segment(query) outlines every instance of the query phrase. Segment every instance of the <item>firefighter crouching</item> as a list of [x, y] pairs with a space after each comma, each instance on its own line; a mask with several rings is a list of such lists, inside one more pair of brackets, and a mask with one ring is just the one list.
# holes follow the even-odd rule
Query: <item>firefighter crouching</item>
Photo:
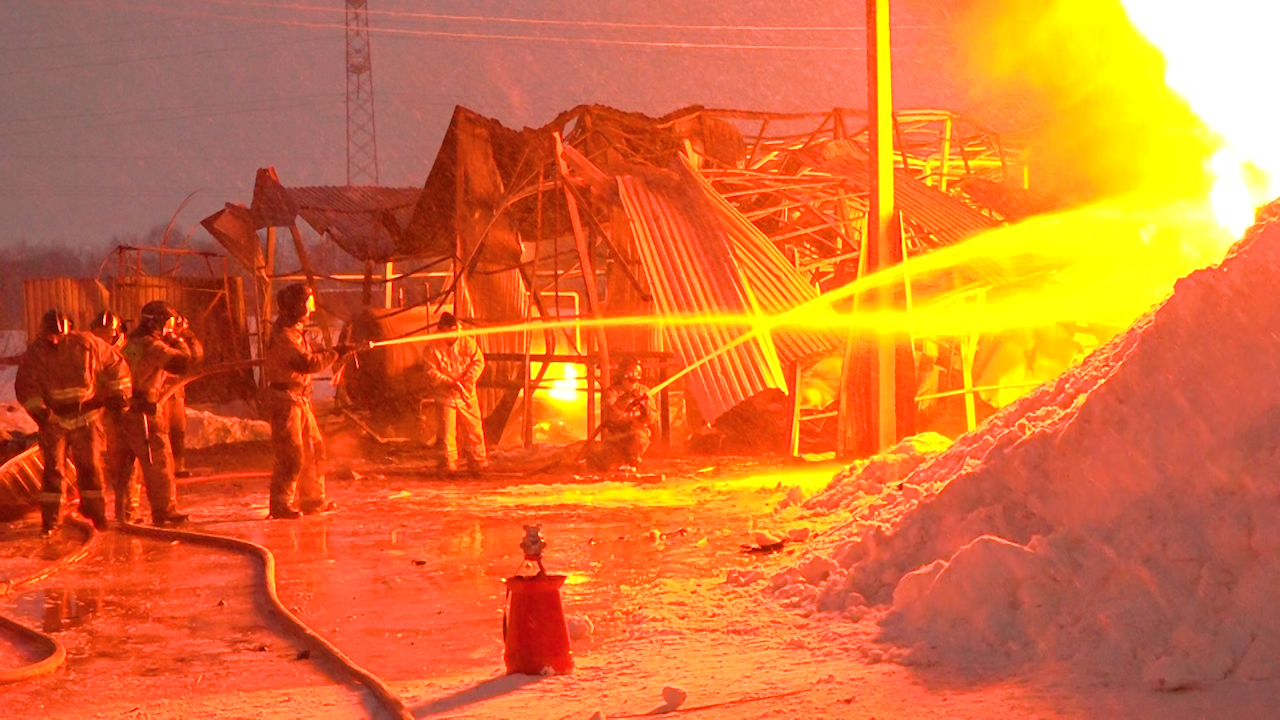
[[[140, 501], [141, 484], [137, 476], [136, 463], [131, 461], [128, 469], [124, 471], [122, 456], [126, 446], [123, 411], [124, 407], [112, 412], [107, 412], [104, 417], [104, 451], [103, 456], [104, 486], [112, 489], [115, 496], [115, 515], [118, 521], [133, 522], [137, 519], [131, 515], [126, 518], [125, 508], [137, 508]], [[120, 317], [111, 311], [102, 311], [90, 322], [90, 332], [108, 345], [117, 353], [121, 352], [127, 340], [124, 324]], [[122, 482], [116, 475], [123, 471], [128, 472], [128, 478]], [[126, 490], [127, 497], [122, 496], [122, 489]]]
[[641, 364], [635, 359], [621, 361], [612, 382], [603, 395], [603, 431], [601, 464], [607, 469], [619, 469], [625, 472], [635, 472], [651, 440], [652, 413], [648, 389], [642, 382]]
[[39, 444], [44, 465], [41, 496], [42, 535], [48, 536], [55, 530], [60, 519], [65, 466], [68, 452], [75, 465], [81, 512], [100, 530], [107, 527], [101, 460], [103, 441], [103, 416], [109, 407], [116, 412], [124, 407], [131, 392], [131, 382], [127, 367], [119, 355], [98, 338], [88, 333], [72, 331], [70, 320], [60, 310], [50, 309], [42, 318], [38, 336], [30, 345], [19, 366], [15, 380], [15, 396], [39, 426]]
[[305, 324], [315, 309], [314, 291], [305, 284], [292, 284], [277, 292], [278, 315], [273, 325], [264, 357], [264, 372], [267, 383], [259, 408], [270, 424], [274, 457], [268, 518], [295, 519], [304, 514], [324, 513], [336, 509], [336, 504], [327, 499], [324, 474], [325, 446], [311, 402], [312, 386], [311, 376], [334, 364], [338, 359], [367, 345], [339, 345], [333, 349], [314, 350], [306, 336]]
[[[488, 467], [487, 455], [480, 406], [476, 390], [476, 384], [485, 366], [484, 355], [472, 337], [451, 337], [431, 341], [425, 349], [423, 359], [425, 374], [430, 386], [430, 393], [439, 417], [437, 448], [442, 454], [443, 470], [451, 474], [458, 472], [459, 450], [459, 435], [470, 473], [478, 473]], [[458, 330], [458, 323], [453, 313], [441, 313], [436, 330], [442, 334]]]
[[181, 321], [179, 313], [165, 301], [157, 300], [143, 306], [138, 326], [129, 336], [123, 351], [132, 375], [133, 399], [122, 420], [125, 443], [112, 474], [115, 481], [126, 484], [115, 488], [118, 514], [121, 521], [132, 520], [137, 508], [129, 507], [132, 494], [128, 486], [135, 460], [141, 463], [143, 479], [154, 525], [181, 524], [190, 517], [178, 510], [166, 404], [159, 401], [172, 375], [184, 374], [203, 359], [203, 347], [190, 331], [180, 334]]

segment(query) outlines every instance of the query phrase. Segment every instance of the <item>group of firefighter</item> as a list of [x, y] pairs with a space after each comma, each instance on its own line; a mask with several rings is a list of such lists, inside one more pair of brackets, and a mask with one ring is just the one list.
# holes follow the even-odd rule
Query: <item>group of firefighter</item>
[[[67, 460], [74, 464], [81, 511], [100, 531], [108, 527], [105, 489], [112, 488], [116, 521], [126, 524], [140, 521], [140, 489], [135, 470], [139, 464], [153, 525], [182, 525], [190, 516], [178, 509], [175, 478], [184, 474], [185, 416], [184, 381], [203, 360], [203, 348], [187, 320], [169, 303], [160, 299], [145, 304], [132, 331], [112, 312], [99, 313], [88, 332], [74, 330], [70, 318], [59, 309], [48, 309], [20, 362], [15, 380], [15, 396], [36, 423], [44, 470], [41, 485], [42, 535], [49, 536], [60, 525]], [[277, 292], [277, 313], [262, 360], [265, 384], [259, 407], [270, 426], [273, 460], [268, 517], [288, 520], [337, 508], [327, 497], [324, 474], [325, 445], [312, 404], [312, 377], [370, 344], [340, 344], [331, 349], [314, 349], [305, 330], [315, 307], [315, 293], [308, 285], [293, 284]], [[486, 361], [474, 338], [457, 334], [458, 320], [446, 311], [437, 321], [438, 338], [428, 343], [422, 360], [439, 424], [437, 446], [445, 473], [458, 473], [461, 458], [471, 473], [485, 470], [488, 462], [476, 386]], [[640, 362], [622, 361], [603, 397], [602, 449], [593, 458], [597, 466], [634, 471], [650, 441], [652, 418], [648, 389], [642, 384]]]
[[[440, 453], [443, 470], [451, 475], [460, 471], [459, 459], [465, 460], [468, 472], [475, 474], [489, 467], [476, 384], [486, 364], [483, 353], [473, 337], [456, 335], [459, 326], [454, 314], [443, 312], [437, 322], [435, 331], [443, 336], [429, 342], [423, 356], [423, 367], [430, 390], [426, 405], [434, 406], [438, 422], [437, 447]], [[616, 469], [635, 473], [650, 442], [654, 416], [651, 406], [649, 389], [642, 383], [642, 366], [638, 360], [629, 357], [619, 363], [610, 384], [603, 393], [600, 449], [588, 458], [597, 469]]]
[[52, 534], [60, 520], [67, 458], [75, 464], [81, 511], [99, 530], [108, 527], [104, 489], [110, 484], [114, 493], [116, 517], [123, 522], [136, 521], [139, 490], [134, 484], [134, 466], [139, 463], [154, 524], [182, 524], [189, 517], [177, 509], [174, 477], [176, 471], [170, 423], [183, 421], [174, 408], [182, 391], [172, 380], [201, 361], [204, 352], [185, 319], [163, 300], [146, 303], [134, 329], [126, 334], [121, 319], [109, 311], [98, 315], [89, 332], [75, 331], [67, 314], [52, 308], [43, 315], [38, 332], [20, 361], [15, 380], [15, 397], [35, 421], [44, 469], [41, 486], [42, 534]]

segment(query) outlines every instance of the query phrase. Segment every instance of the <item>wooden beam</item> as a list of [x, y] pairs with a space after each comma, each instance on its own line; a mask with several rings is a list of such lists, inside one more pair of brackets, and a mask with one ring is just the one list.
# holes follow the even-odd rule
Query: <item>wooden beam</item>
[[[603, 319], [603, 313], [598, 293], [594, 268], [591, 257], [589, 242], [583, 227], [576, 199], [567, 181], [568, 169], [563, 156], [563, 143], [558, 132], [554, 134], [558, 170], [565, 183], [565, 196], [584, 279], [588, 309], [594, 319]], [[608, 349], [607, 336], [603, 327], [596, 327], [594, 334], [596, 340], [600, 366], [604, 368], [607, 376], [611, 367]], [[590, 379], [592, 369], [589, 363], [587, 373]]]

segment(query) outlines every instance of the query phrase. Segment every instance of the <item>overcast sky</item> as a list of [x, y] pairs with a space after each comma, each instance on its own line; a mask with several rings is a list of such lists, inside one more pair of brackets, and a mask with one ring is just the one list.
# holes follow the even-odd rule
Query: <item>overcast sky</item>
[[[285, 185], [345, 184], [344, 0], [9, 0], [0, 5], [0, 244], [57, 242], [98, 243], [165, 223], [188, 193], [199, 191], [178, 222], [189, 227], [227, 201], [249, 202], [255, 168], [273, 164]], [[596, 103], [658, 115], [689, 104], [783, 111], [865, 106], [864, 9], [858, 0], [701, 0], [694, 2], [636, 0], [419, 1], [369, 0], [381, 185], [422, 186], [455, 103], [515, 126], [542, 124], [576, 103]], [[969, 109], [954, 70], [956, 50], [944, 0], [915, 0], [894, 7], [896, 106]]]

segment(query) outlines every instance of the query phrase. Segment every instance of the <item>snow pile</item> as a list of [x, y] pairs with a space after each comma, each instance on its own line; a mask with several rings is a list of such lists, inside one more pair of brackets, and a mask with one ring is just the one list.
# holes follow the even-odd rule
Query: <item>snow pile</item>
[[882, 494], [887, 487], [910, 502], [934, 493], [938, 488], [923, 488], [912, 483], [899, 483], [926, 460], [946, 450], [951, 444], [950, 439], [935, 433], [924, 433], [903, 440], [887, 451], [868, 459], [856, 461], [835, 476], [826, 488], [802, 504], [804, 508], [810, 510], [840, 510], [853, 511], [874, 502], [893, 502], [892, 491], [889, 495]]
[[265, 421], [219, 415], [206, 411], [187, 408], [186, 425], [186, 447], [192, 449], [204, 448], [222, 444], [245, 442], [264, 442], [270, 440], [270, 427]]
[[1222, 264], [1183, 278], [1167, 301], [1067, 373], [995, 415], [986, 425], [919, 467], [902, 486], [942, 489], [899, 519], [864, 536], [867, 520], [855, 517], [835, 532], [851, 540], [835, 548], [828, 579], [816, 585], [813, 559], [773, 580], [778, 596], [804, 593], [799, 606], [861, 618], [868, 606], [885, 610], [880, 637], [898, 648], [889, 654], [912, 663], [954, 662], [970, 669], [1003, 669], [1028, 661], [1064, 661], [1108, 679], [1142, 680], [1155, 689], [1174, 689], [1216, 681], [1228, 676], [1258, 679], [1280, 675], [1280, 614], [1273, 609], [1280, 592], [1280, 257], [1280, 226], [1267, 225], [1239, 245]]
[[[868, 459], [856, 461], [838, 473], [826, 487], [803, 503], [802, 508], [812, 517], [838, 515], [848, 521], [837, 533], [844, 541], [837, 549], [837, 556], [844, 553], [865, 535], [890, 528], [922, 501], [934, 495], [945, 485], [945, 480], [920, 485], [905, 479], [926, 460], [944, 451], [952, 441], [936, 433], [923, 433], [903, 440], [886, 452]], [[846, 570], [828, 558], [810, 553], [796, 566], [782, 570], [772, 577], [766, 590], [785, 606], [801, 609], [808, 615], [814, 610], [843, 612], [855, 620], [867, 613], [866, 600], [851, 587]], [[760, 572], [731, 574], [725, 580], [730, 585], [750, 585], [760, 578]], [[795, 527], [788, 533], [787, 540], [804, 543], [812, 533], [808, 527]], [[780, 507], [789, 507], [793, 499], [789, 493]], [[756, 541], [761, 547], [769, 544], [757, 533]]]

